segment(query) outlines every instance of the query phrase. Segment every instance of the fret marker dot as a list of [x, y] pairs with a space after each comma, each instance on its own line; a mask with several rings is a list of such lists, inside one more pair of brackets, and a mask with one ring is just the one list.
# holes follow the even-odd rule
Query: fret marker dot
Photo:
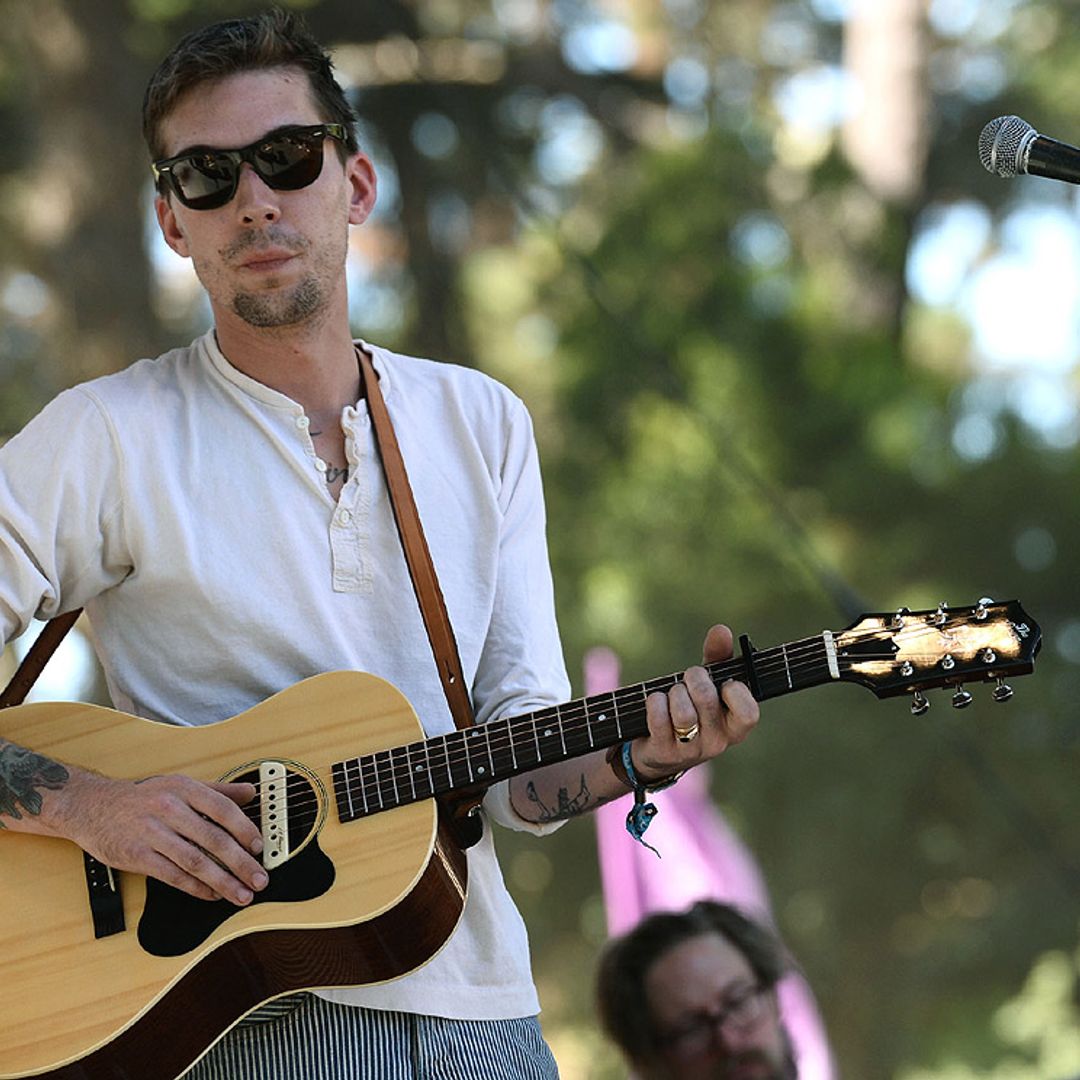
[[548, 728], [543, 733], [545, 737], [550, 737], [552, 734], [552, 729]]
[[486, 770], [485, 771], [485, 767], [481, 766], [477, 768], [477, 773], [480, 775], [484, 775]]
[[606, 721], [608, 715], [604, 714], [600, 714], [598, 718], [599, 721], [602, 722]]

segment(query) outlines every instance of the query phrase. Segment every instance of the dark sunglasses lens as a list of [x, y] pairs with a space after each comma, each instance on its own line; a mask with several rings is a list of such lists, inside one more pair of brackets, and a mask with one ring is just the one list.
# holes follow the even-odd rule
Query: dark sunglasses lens
[[278, 190], [295, 190], [309, 185], [317, 179], [322, 170], [324, 135], [291, 134], [278, 137], [268, 141], [255, 148], [251, 160], [256, 171], [269, 186]]
[[235, 192], [237, 177], [237, 166], [232, 158], [223, 154], [208, 153], [191, 156], [173, 165], [171, 172], [177, 193], [184, 204], [193, 209], [212, 209], [226, 204]]

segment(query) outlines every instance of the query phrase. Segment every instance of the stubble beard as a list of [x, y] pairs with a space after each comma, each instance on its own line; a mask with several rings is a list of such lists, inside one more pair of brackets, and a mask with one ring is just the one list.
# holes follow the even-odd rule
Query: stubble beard
[[293, 326], [308, 321], [322, 308], [325, 298], [323, 290], [315, 275], [308, 275], [284, 296], [261, 293], [238, 292], [234, 295], [231, 306], [235, 314], [250, 326], [261, 328], [271, 328]]

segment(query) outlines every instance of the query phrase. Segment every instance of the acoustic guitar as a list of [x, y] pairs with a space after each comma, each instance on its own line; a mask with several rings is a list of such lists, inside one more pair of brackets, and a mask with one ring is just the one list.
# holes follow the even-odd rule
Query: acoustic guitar
[[[674, 675], [428, 739], [409, 703], [392, 685], [367, 673], [333, 672], [305, 680], [232, 719], [202, 727], [175, 727], [80, 703], [36, 703], [0, 711], [2, 738], [53, 758], [123, 778], [175, 771], [204, 779], [252, 780], [259, 793], [246, 810], [262, 831], [270, 884], [248, 908], [195, 899], [155, 880], [111, 870], [66, 841], [13, 832], [0, 837], [0, 970], [5, 993], [0, 1015], [0, 1079], [167, 1080], [180, 1074], [246, 1014], [270, 999], [302, 989], [373, 984], [403, 975], [430, 959], [452, 934], [466, 899], [466, 859], [438, 808], [445, 799], [557, 761], [570, 759], [647, 733], [645, 696], [676, 684]], [[1013, 694], [1005, 678], [1032, 672], [1041, 632], [1016, 602], [983, 601], [971, 607], [865, 615], [848, 628], [757, 651], [744, 636], [741, 655], [708, 666], [714, 681], [743, 680], [759, 701], [840, 680], [864, 684], [881, 698], [909, 693], [915, 713], [926, 711], [930, 687], [951, 687], [954, 706], [972, 701], [964, 683], [989, 681], [998, 702]]]

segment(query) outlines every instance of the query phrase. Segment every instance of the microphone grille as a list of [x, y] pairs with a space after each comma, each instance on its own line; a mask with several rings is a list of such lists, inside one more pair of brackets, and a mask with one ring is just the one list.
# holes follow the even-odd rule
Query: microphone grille
[[1015, 115], [996, 117], [984, 127], [979, 137], [979, 154], [982, 165], [989, 171], [1003, 177], [1011, 177], [1026, 171], [1023, 160], [1023, 153], [1030, 139], [1037, 134], [1031, 124]]

